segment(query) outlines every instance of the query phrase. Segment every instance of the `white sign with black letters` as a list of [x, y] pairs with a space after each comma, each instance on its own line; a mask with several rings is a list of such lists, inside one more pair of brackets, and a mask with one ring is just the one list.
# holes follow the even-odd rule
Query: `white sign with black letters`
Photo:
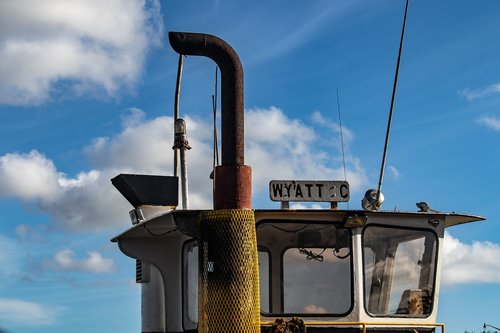
[[306, 201], [319, 202], [348, 202], [350, 196], [349, 185], [347, 181], [315, 181], [293, 180], [272, 180], [269, 185], [270, 197], [272, 201], [285, 201], [302, 202]]

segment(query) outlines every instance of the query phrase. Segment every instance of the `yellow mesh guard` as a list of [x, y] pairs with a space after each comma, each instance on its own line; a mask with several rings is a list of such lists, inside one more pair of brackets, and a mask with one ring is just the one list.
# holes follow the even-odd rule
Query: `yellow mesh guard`
[[200, 216], [199, 263], [199, 323], [198, 329], [200, 333], [217, 332], [260, 333], [260, 311], [258, 258], [254, 212], [250, 210], [230, 209], [202, 212]]

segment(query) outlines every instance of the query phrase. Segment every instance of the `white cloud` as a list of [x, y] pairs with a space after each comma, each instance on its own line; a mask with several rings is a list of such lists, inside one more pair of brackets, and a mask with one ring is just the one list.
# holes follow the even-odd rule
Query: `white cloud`
[[[319, 111], [315, 111], [312, 116], [312, 119], [314, 123], [322, 127], [329, 128], [334, 134], [338, 135], [338, 138], [334, 138], [338, 141], [338, 149], [341, 150], [340, 133], [340, 125], [336, 122], [331, 119], [324, 117]], [[344, 125], [342, 127], [342, 134], [344, 142], [344, 145], [348, 146], [348, 145], [354, 138], [354, 133]]]
[[58, 171], [51, 160], [34, 150], [27, 154], [7, 154], [0, 157], [0, 196], [17, 198], [24, 202], [37, 204], [38, 208], [53, 216], [60, 224], [69, 229], [90, 229], [99, 230], [127, 219], [126, 213], [129, 208], [112, 186], [109, 179], [116, 174], [109, 170], [82, 172], [72, 179]]
[[484, 116], [477, 119], [478, 123], [485, 125], [490, 128], [496, 131], [500, 131], [500, 119], [497, 118], [492, 116]]
[[27, 154], [7, 154], [0, 157], [0, 177], [2, 184], [0, 188], [0, 194], [4, 194], [14, 193], [14, 196], [24, 200], [40, 198], [53, 195], [58, 186], [58, 179], [64, 176], [57, 172], [53, 163], [35, 150]]
[[466, 88], [459, 92], [459, 94], [465, 98], [470, 101], [488, 96], [492, 94], [500, 93], [500, 83], [496, 83], [489, 86], [485, 88], [473, 89]]
[[151, 46], [160, 44], [163, 28], [158, 1], [112, 0], [107, 1], [93, 0], [74, 0], [70, 2], [63, 0], [35, 1], [18, 0], [0, 2], [0, 77], [0, 103], [16, 105], [29, 105], [43, 103], [59, 89], [55, 85], [60, 82], [77, 94], [101, 94], [103, 90], [107, 96], [114, 96], [121, 87], [132, 88], [140, 76], [146, 54]]
[[[258, 14], [264, 24], [254, 24], [254, 22], [249, 20], [239, 20], [237, 26], [241, 29], [247, 30], [252, 29], [256, 35], [261, 36], [258, 40], [250, 39], [247, 42], [248, 50], [252, 50], [252, 57], [253, 61], [259, 61], [275, 57], [280, 56], [298, 48], [313, 39], [318, 31], [324, 29], [327, 25], [349, 16], [349, 13], [356, 9], [361, 5], [359, 1], [338, 1], [332, 2], [317, 3], [313, 2], [303, 7], [297, 8], [300, 15], [287, 17], [282, 17], [277, 21], [274, 16], [261, 10]], [[253, 52], [257, 48], [260, 52]], [[365, 8], [368, 4], [364, 4]]]
[[79, 259], [75, 258], [75, 254], [72, 250], [68, 249], [63, 249], [54, 255], [52, 263], [54, 264], [56, 269], [67, 271], [92, 272], [93, 273], [105, 273], [112, 272], [115, 268], [115, 266], [112, 259], [108, 259], [103, 257], [100, 253], [96, 251], [92, 251], [88, 252], [87, 257], [83, 259]]
[[[307, 126], [299, 120], [289, 118], [278, 108], [272, 107], [268, 109], [249, 109], [245, 116], [246, 151], [246, 161], [253, 166], [254, 192], [265, 191], [270, 180], [275, 179], [344, 179], [344, 173], [341, 160], [335, 158], [321, 149], [317, 143], [318, 136], [315, 128]], [[351, 156], [346, 156], [347, 169], [346, 174], [352, 191], [359, 191], [367, 182], [367, 176], [359, 160]]]
[[396, 181], [400, 179], [401, 175], [398, 169], [391, 165], [390, 166], [389, 164], [388, 169], [391, 173], [393, 177]]
[[0, 298], [0, 322], [18, 326], [27, 326], [50, 325], [55, 323], [57, 311], [44, 305], [39, 304], [22, 300], [4, 298]]
[[[123, 130], [117, 136], [96, 138], [84, 151], [86, 157], [94, 163], [94, 169], [71, 177], [59, 171], [50, 159], [35, 150], [25, 154], [7, 154], [0, 157], [0, 196], [15, 198], [34, 205], [51, 216], [59, 225], [71, 230], [100, 230], [128, 222], [128, 212], [131, 208], [108, 180], [121, 172], [172, 175], [173, 119], [165, 116], [147, 120], [139, 109], [131, 109], [129, 115], [123, 119]], [[314, 143], [317, 137], [315, 128], [307, 126], [298, 120], [286, 117], [278, 108], [265, 109], [251, 109], [246, 112], [246, 163], [253, 167], [253, 186], [255, 195], [261, 195], [267, 190], [270, 179], [302, 178], [307, 179], [344, 179], [341, 160], [332, 158]], [[209, 178], [212, 168], [212, 138], [211, 125], [186, 116], [190, 146], [194, 147], [187, 152], [190, 201], [190, 208], [211, 208], [212, 183]], [[352, 191], [359, 191], [367, 182], [366, 174], [358, 159], [350, 156], [347, 160], [347, 177]]]
[[500, 245], [489, 242], [482, 242], [476, 241], [471, 244], [466, 244], [455, 238], [446, 232], [444, 243], [443, 256], [443, 268], [442, 277], [443, 283], [452, 285], [456, 284], [473, 283], [500, 283], [500, 262], [498, 259], [500, 256]]

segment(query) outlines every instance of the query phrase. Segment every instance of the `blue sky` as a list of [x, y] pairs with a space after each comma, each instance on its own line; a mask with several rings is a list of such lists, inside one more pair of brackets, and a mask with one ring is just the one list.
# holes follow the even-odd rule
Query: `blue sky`
[[[404, 6], [401, 0], [349, 1], [171, 1], [24, 1], [0, 1], [0, 328], [8, 332], [138, 332], [140, 328], [140, 289], [134, 282], [134, 261], [122, 255], [109, 239], [129, 226], [129, 204], [113, 189], [109, 179], [121, 172], [172, 174], [172, 120], [177, 56], [167, 44], [167, 30], [205, 32], [223, 37], [239, 53], [245, 72], [246, 162], [253, 167], [254, 208], [277, 207], [267, 199], [267, 184], [270, 179], [343, 179], [337, 112], [336, 89], [340, 93], [348, 179], [352, 189], [350, 207], [357, 209], [363, 193], [377, 184]], [[416, 210], [415, 202], [427, 201], [433, 209], [484, 215], [488, 221], [454, 227], [447, 233], [439, 320], [447, 324], [447, 332], [480, 331], [483, 321], [498, 326], [500, 302], [500, 197], [498, 193], [500, 162], [500, 24], [500, 1], [489, 0], [483, 2], [412, 0], [410, 8], [384, 186], [384, 209]], [[185, 60], [180, 113], [187, 119], [189, 140], [193, 147], [188, 156], [192, 208], [211, 207], [211, 96], [213, 92], [215, 64], [205, 59], [190, 56]]]

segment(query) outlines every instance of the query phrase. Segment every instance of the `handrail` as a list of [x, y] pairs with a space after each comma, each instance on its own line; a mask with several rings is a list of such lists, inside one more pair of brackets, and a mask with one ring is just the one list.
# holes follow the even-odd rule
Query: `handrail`
[[[445, 325], [442, 323], [417, 323], [395, 322], [346, 322], [324, 321], [311, 321], [303, 323], [307, 326], [354, 326], [362, 326], [362, 333], [366, 333], [366, 328], [372, 326], [398, 326], [421, 327], [441, 327], [441, 333], [445, 333]], [[271, 325], [275, 323], [272, 321], [261, 321], [260, 325]]]

